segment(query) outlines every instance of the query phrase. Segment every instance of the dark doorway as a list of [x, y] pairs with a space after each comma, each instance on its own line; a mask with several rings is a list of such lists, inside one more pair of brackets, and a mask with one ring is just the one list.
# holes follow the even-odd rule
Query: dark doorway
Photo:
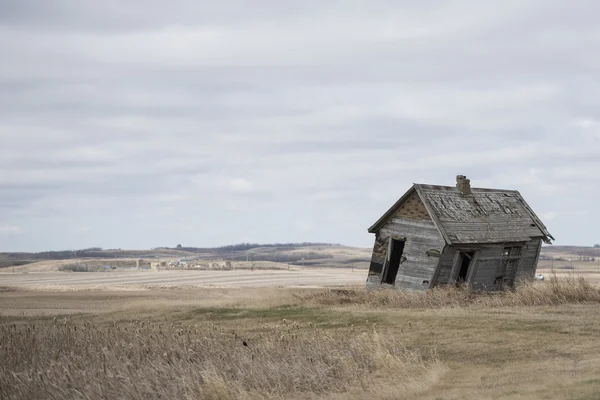
[[390, 252], [390, 256], [389, 260], [386, 265], [383, 276], [382, 283], [390, 284], [394, 285], [402, 259], [403, 252], [405, 244], [405, 240], [398, 240], [392, 239], [390, 245], [391, 247]]
[[461, 253], [462, 259], [460, 268], [459, 273], [457, 277], [457, 283], [463, 283], [467, 280], [469, 269], [474, 253], [473, 252], [470, 252], [466, 253]]

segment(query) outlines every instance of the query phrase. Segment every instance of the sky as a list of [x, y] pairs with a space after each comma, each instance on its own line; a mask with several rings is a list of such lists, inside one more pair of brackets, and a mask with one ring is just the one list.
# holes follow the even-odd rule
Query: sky
[[370, 248], [374, 239], [366, 230], [414, 183], [454, 185], [457, 174], [468, 175], [473, 186], [519, 190], [556, 239], [555, 245], [592, 245], [600, 242], [598, 203], [600, 166], [600, 4], [594, 0], [507, 0], [500, 2], [464, 1], [395, 1], [257, 0], [249, 1], [149, 0], [0, 0], [0, 251], [64, 250], [91, 247], [138, 249], [178, 245], [204, 247], [244, 242], [329, 242]]

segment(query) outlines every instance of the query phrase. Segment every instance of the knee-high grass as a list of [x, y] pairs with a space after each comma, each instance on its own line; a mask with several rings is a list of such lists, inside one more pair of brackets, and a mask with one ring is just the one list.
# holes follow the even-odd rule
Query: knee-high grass
[[411, 386], [435, 372], [439, 366], [435, 356], [424, 358], [416, 352], [407, 350], [393, 340], [381, 340], [376, 332], [357, 333], [352, 330], [323, 331], [311, 325], [290, 324], [279, 327], [263, 327], [250, 331], [225, 329], [215, 325], [152, 324], [140, 321], [110, 324], [76, 323], [60, 319], [54, 321], [0, 326], [0, 398], [15, 399], [225, 399], [302, 397], [322, 394], [343, 393], [352, 388], [368, 387], [375, 376], [392, 376], [402, 385]]
[[372, 290], [360, 289], [340, 290], [336, 289], [298, 294], [297, 296], [302, 303], [324, 305], [355, 305], [368, 307], [397, 308], [432, 308], [455, 307], [477, 307], [548, 306], [572, 303], [600, 303], [600, 287], [592, 285], [583, 278], [572, 275], [561, 277], [551, 274], [548, 280], [544, 282], [525, 282], [518, 284], [514, 290], [499, 291], [495, 292], [474, 291], [467, 287], [440, 286], [423, 293], [406, 292], [390, 289], [378, 289]]

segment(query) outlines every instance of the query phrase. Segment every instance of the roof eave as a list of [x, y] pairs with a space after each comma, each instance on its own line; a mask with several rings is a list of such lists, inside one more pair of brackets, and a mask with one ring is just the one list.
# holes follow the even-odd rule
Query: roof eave
[[441, 236], [448, 245], [453, 244], [449, 236], [439, 218], [430, 204], [427, 198], [424, 194], [422, 190], [424, 185], [418, 184], [414, 184], [413, 186], [415, 189], [432, 220], [436, 228]]
[[537, 227], [540, 231], [542, 235], [542, 240], [547, 244], [552, 244], [552, 240], [556, 240], [550, 233], [547, 228], [529, 205], [525, 200], [519, 191], [516, 191], [519, 197], [519, 199], [522, 203]]

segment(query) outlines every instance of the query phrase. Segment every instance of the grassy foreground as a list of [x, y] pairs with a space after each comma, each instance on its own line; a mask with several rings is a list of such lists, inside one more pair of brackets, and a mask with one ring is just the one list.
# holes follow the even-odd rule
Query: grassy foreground
[[224, 399], [303, 398], [360, 399], [369, 397], [374, 399], [417, 398], [421, 399], [506, 398], [595, 399], [600, 397], [600, 311], [600, 290], [580, 279], [552, 280], [543, 284], [527, 285], [516, 291], [493, 295], [475, 294], [467, 290], [439, 289], [426, 294], [407, 294], [388, 291], [340, 290], [271, 290], [266, 292], [247, 290], [180, 290], [109, 293], [105, 292], [63, 293], [6, 291], [0, 295], [0, 399], [92, 399], [101, 398], [148, 399], [155, 398]]

